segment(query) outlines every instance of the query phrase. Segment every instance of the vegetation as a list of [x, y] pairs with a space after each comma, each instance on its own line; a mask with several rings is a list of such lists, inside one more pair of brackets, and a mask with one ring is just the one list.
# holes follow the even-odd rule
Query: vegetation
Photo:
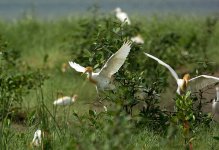
[[[219, 132], [217, 123], [211, 119], [210, 111], [202, 108], [211, 105], [207, 101], [214, 97], [214, 93], [210, 96], [206, 96], [204, 91], [198, 94], [191, 93], [181, 96], [175, 94], [176, 87], [167, 70], [154, 61], [144, 56], [142, 52], [148, 52], [164, 60], [181, 74], [188, 72], [193, 76], [201, 74], [217, 74], [219, 61], [217, 57], [219, 53], [218, 49], [219, 27], [217, 18], [211, 17], [198, 18], [194, 17], [172, 16], [163, 18], [158, 16], [150, 18], [135, 19], [131, 16], [133, 24], [129, 26], [118, 21], [113, 16], [104, 16], [95, 11], [90, 16], [52, 21], [44, 21], [29, 17], [10, 22], [0, 21], [0, 64], [0, 81], [1, 85], [0, 102], [0, 144], [2, 149], [19, 149], [36, 148], [30, 145], [34, 132], [40, 128], [44, 133], [42, 146], [35, 149], [177, 149], [191, 149], [191, 145], [195, 149], [218, 149], [219, 145], [217, 140]], [[107, 91], [101, 94], [101, 98], [108, 110], [104, 112], [103, 105], [99, 104], [94, 86], [88, 82], [76, 72], [68, 67], [64, 73], [61, 67], [65, 67], [69, 60], [73, 60], [84, 66], [94, 66], [95, 70], [101, 67], [110, 56], [121, 47], [123, 42], [140, 33], [144, 37], [145, 43], [141, 45], [133, 43], [131, 51], [124, 65], [114, 77], [115, 91]], [[53, 102], [60, 95], [70, 95], [75, 93], [79, 95], [78, 100], [73, 105], [65, 107], [54, 107]], [[139, 98], [136, 93], [143, 93], [145, 97]]]

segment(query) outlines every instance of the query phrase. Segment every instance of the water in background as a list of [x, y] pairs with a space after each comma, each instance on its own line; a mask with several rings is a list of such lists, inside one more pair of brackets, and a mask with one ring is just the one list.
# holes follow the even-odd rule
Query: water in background
[[169, 13], [184, 14], [191, 15], [189, 14], [198, 15], [207, 15], [218, 14], [219, 10], [219, 0], [0, 0], [0, 18], [9, 19], [17, 18], [22, 17], [26, 13], [30, 13], [34, 14], [38, 17], [43, 18], [49, 18], [54, 19], [62, 17], [62, 16], [77, 15], [88, 12], [88, 9], [95, 5], [99, 7], [101, 12], [110, 12], [116, 7], [120, 7], [127, 12], [137, 14], [143, 15], [158, 14]]

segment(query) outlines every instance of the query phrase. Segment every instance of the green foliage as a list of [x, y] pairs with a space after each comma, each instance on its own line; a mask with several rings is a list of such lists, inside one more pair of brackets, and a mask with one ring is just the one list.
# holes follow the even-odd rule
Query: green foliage
[[[199, 19], [178, 17], [145, 19], [144, 21], [133, 21], [131, 26], [121, 23], [109, 16], [103, 16], [96, 9], [90, 17], [70, 18], [57, 21], [41, 21], [25, 18], [17, 21], [13, 24], [2, 22], [0, 26], [0, 33], [8, 43], [2, 40], [0, 44], [1, 58], [0, 76], [1, 88], [0, 105], [1, 127], [1, 144], [12, 150], [16, 146], [20, 149], [27, 149], [37, 128], [45, 132], [43, 139], [43, 145], [45, 149], [167, 149], [177, 149], [183, 146], [183, 137], [189, 142], [195, 135], [194, 148], [201, 149], [208, 149], [214, 144], [218, 148], [212, 137], [211, 130], [218, 131], [218, 126], [211, 127], [206, 131], [211, 121], [201, 109], [194, 107], [194, 103], [200, 101], [199, 97], [194, 98], [189, 95], [176, 97], [176, 112], [170, 112], [162, 110], [161, 102], [170, 103], [169, 97], [165, 95], [166, 90], [171, 88], [171, 93], [175, 92], [175, 85], [169, 78], [170, 74], [164, 67], [144, 56], [143, 52], [147, 52], [152, 54], [168, 63], [181, 74], [185, 72], [190, 72], [194, 75], [217, 72], [216, 65], [211, 61], [213, 57], [209, 55], [211, 48], [218, 49], [218, 45], [211, 41], [219, 38], [217, 21], [213, 18]], [[139, 33], [144, 37], [145, 44], [141, 45], [133, 43], [131, 51], [125, 63], [115, 76], [113, 82], [116, 86], [116, 91], [106, 91], [102, 96], [108, 106], [108, 112], [101, 112], [100, 108], [87, 107], [84, 102], [90, 102], [95, 95], [95, 89], [84, 82], [81, 76], [69, 69], [64, 74], [60, 70], [60, 66], [71, 59], [84, 66], [93, 66], [95, 70], [101, 68], [108, 58], [120, 48], [123, 43]], [[56, 98], [57, 91], [61, 91], [65, 94], [76, 93], [80, 96], [75, 106], [63, 107], [52, 107], [52, 100]], [[23, 131], [10, 127], [19, 122], [13, 122], [13, 116], [17, 115], [20, 109], [24, 108], [23, 104], [27, 104], [26, 120]], [[175, 134], [172, 140], [165, 143], [164, 135], [171, 122], [175, 123], [181, 132]], [[46, 78], [45, 73], [52, 76], [44, 83]], [[189, 123], [189, 133], [185, 125], [188, 125], [186, 121]], [[200, 129], [200, 125], [204, 125], [204, 129]], [[40, 67], [45, 70], [32, 68]], [[144, 95], [140, 98], [136, 95]]]
[[[160, 124], [159, 120], [165, 121], [165, 115], [162, 115], [161, 111], [157, 105], [159, 101], [158, 97], [160, 92], [164, 90], [159, 86], [166, 85], [164, 82], [165, 77], [160, 77], [163, 73], [156, 70], [145, 71], [145, 61], [140, 60], [138, 55], [142, 55], [144, 51], [141, 46], [133, 43], [130, 53], [124, 65], [115, 76], [115, 81], [112, 83], [116, 85], [116, 89], [114, 94], [108, 92], [106, 94], [108, 101], [115, 103], [120, 105], [122, 109], [126, 110], [127, 114], [132, 114], [133, 107], [137, 105], [140, 101], [135, 97], [135, 93], [140, 89], [145, 91], [148, 95], [143, 101], [148, 107], [139, 110], [141, 115], [142, 119], [147, 120], [147, 119], [151, 120], [149, 126], [150, 126], [153, 120], [158, 120], [157, 125]], [[94, 69], [100, 69], [111, 55], [117, 51], [121, 46], [123, 42], [128, 40], [137, 33], [141, 31], [137, 25], [129, 26], [125, 24], [121, 24], [111, 18], [105, 17], [97, 17], [92, 19], [87, 22], [83, 22], [80, 24], [82, 29], [82, 38], [80, 41], [80, 46], [81, 52], [77, 55], [72, 55], [77, 57], [73, 60], [79, 63], [83, 66], [94, 66]], [[147, 77], [152, 74], [155, 74], [154, 78], [155, 79], [151, 80]]]
[[203, 115], [201, 111], [197, 108], [195, 107], [200, 107], [195, 105], [195, 100], [191, 96], [191, 92], [189, 91], [184, 95], [177, 95], [177, 97], [175, 101], [175, 112], [172, 116], [171, 118], [171, 122], [177, 126], [180, 129], [184, 139], [186, 148], [191, 149], [192, 144], [194, 139], [196, 139], [196, 137], [195, 136], [197, 127], [199, 127], [201, 123], [202, 124], [206, 126], [209, 126], [211, 118], [206, 116], [207, 115]]
[[13, 112], [17, 110], [15, 109], [20, 109], [23, 100], [23, 96], [29, 93], [31, 89], [33, 89], [42, 86], [43, 84], [44, 79], [46, 79], [46, 76], [41, 73], [40, 70], [35, 70], [35, 71], [29, 67], [29, 66], [20, 60], [19, 52], [15, 50], [10, 50], [7, 46], [7, 44], [2, 41], [2, 38], [0, 41], [1, 49], [2, 55], [1, 53], [0, 59], [1, 63], [0, 70], [1, 70], [0, 77], [0, 86], [1, 84], [0, 91], [0, 120], [7, 116], [13, 116]]
[[185, 143], [184, 143], [187, 148], [185, 149], [192, 149], [191, 147], [193, 138], [193, 134], [192, 133], [194, 129], [194, 124], [196, 120], [193, 110], [193, 101], [190, 97], [191, 92], [187, 92], [186, 94], [181, 96], [182, 95], [177, 95], [177, 97], [175, 101], [176, 105], [175, 104], [175, 109], [176, 113], [171, 118], [175, 125], [176, 124], [177, 124], [181, 131], [184, 139], [185, 139]]

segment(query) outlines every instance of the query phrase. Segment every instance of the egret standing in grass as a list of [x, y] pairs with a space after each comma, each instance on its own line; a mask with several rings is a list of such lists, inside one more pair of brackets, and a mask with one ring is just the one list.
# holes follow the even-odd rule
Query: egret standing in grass
[[114, 10], [116, 14], [116, 17], [122, 22], [126, 22], [129, 26], [131, 23], [131, 22], [127, 14], [128, 13], [126, 13], [121, 10], [122, 9], [118, 7]]
[[76, 70], [76, 71], [84, 73], [87, 73], [88, 80], [92, 83], [96, 85], [97, 92], [99, 95], [98, 90], [103, 91], [107, 89], [110, 89], [110, 82], [112, 75], [116, 73], [121, 67], [124, 63], [130, 51], [131, 47], [131, 42], [125, 42], [119, 50], [110, 57], [100, 71], [96, 73], [93, 72], [93, 68], [91, 67], [83, 67], [80, 65], [74, 62], [69, 61], [70, 66]]
[[67, 96], [62, 97], [56, 100], [55, 100], [53, 104], [56, 105], [62, 106], [66, 105], [70, 105], [75, 102], [78, 97], [79, 96], [75, 94], [75, 95], [71, 97]]
[[41, 139], [42, 133], [43, 132], [39, 129], [34, 133], [34, 137], [31, 143], [32, 146], [39, 147], [41, 145], [42, 137]]
[[216, 98], [213, 100], [212, 105], [212, 113], [214, 117], [214, 118], [218, 118], [219, 116], [219, 87], [216, 87]]
[[183, 94], [188, 89], [192, 91], [193, 92], [195, 92], [206, 87], [206, 86], [214, 84], [218, 82], [219, 82], [219, 78], [213, 76], [203, 75], [198, 76], [191, 79], [189, 74], [185, 74], [182, 79], [180, 79], [175, 71], [169, 65], [165, 63], [161, 60], [147, 53], [145, 53], [145, 55], [155, 60], [159, 63], [164, 66], [170, 71], [172, 75], [175, 79], [177, 83], [178, 86], [177, 91], [178, 94]]

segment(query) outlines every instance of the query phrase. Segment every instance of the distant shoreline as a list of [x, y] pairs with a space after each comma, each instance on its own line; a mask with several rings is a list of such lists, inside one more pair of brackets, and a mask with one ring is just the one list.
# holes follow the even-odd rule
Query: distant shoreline
[[146, 1], [142, 0], [130, 1], [132, 0], [123, 1], [125, 0], [115, 1], [116, 0], [102, 1], [98, 0], [94, 1], [85, 1], [73, 0], [75, 1], [63, 0], [64, 1], [55, 0], [56, 2], [49, 1], [43, 2], [42, 0], [36, 1], [30, 1], [22, 0], [14, 2], [4, 0], [0, 2], [0, 18], [7, 19], [15, 19], [20, 18], [24, 16], [24, 14], [31, 14], [39, 18], [49, 19], [53, 19], [60, 18], [68, 16], [75, 16], [88, 13], [88, 10], [97, 6], [100, 10], [100, 12], [109, 13], [116, 7], [120, 7], [132, 16], [132, 14], [148, 16], [155, 14], [164, 14], [166, 13], [186, 15], [196, 15], [200, 16], [211, 15], [219, 14], [219, 1], [213, 0], [208, 1], [200, 0], [178, 0], [180, 1], [172, 0], [163, 1], [157, 0], [154, 1], [150, 0]]

